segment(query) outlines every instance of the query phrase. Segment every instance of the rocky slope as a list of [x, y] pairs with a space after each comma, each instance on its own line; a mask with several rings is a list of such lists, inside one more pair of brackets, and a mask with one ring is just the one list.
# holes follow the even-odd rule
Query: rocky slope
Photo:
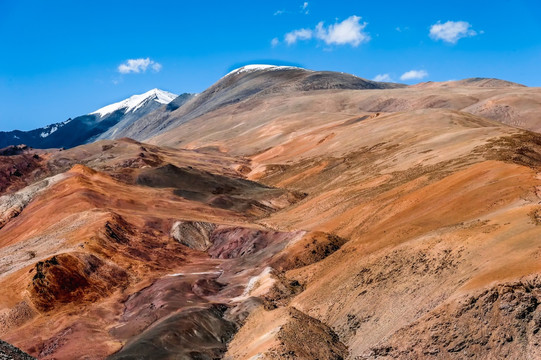
[[[173, 358], [200, 359], [387, 359], [540, 358], [541, 314], [540, 259], [541, 135], [513, 127], [472, 110], [474, 105], [500, 98], [526, 99], [512, 105], [530, 127], [540, 89], [515, 86], [502, 87], [472, 86], [469, 81], [448, 86], [382, 89], [320, 88], [318, 77], [311, 88], [298, 87], [313, 74], [303, 69], [250, 69], [228, 75], [212, 88], [172, 111], [168, 129], [144, 143], [128, 139], [105, 140], [62, 151], [41, 152], [14, 147], [4, 151], [1, 163], [7, 163], [0, 200], [3, 211], [0, 245], [0, 337], [41, 359], [110, 359]], [[258, 88], [261, 81], [268, 85], [251, 94], [235, 97]], [[14, 172], [30, 163], [21, 177]]]
[[0, 358], [3, 360], [33, 360], [34, 358], [23, 352], [19, 349], [1, 340], [0, 341]]
[[[541, 131], [541, 121], [536, 112], [541, 105], [541, 89], [520, 86], [500, 87], [490, 87], [463, 85], [459, 83], [452, 86], [414, 86], [392, 89], [346, 90], [325, 90], [298, 92], [296, 96], [279, 93], [273, 93], [258, 97], [251, 97], [206, 113], [183, 124], [182, 107], [171, 114], [171, 123], [179, 119], [180, 125], [171, 125], [166, 132], [144, 140], [153, 143], [170, 146], [197, 147], [219, 144], [234, 152], [246, 139], [258, 146], [238, 154], [250, 153], [286, 142], [291, 132], [309, 132], [332, 121], [344, 120], [359, 121], [381, 114], [433, 109], [454, 110], [497, 121], [512, 126], [534, 131]], [[288, 121], [276, 121], [287, 116]], [[250, 141], [255, 136], [261, 141]], [[272, 136], [262, 137], [268, 131]], [[229, 139], [234, 139], [229, 145]]]

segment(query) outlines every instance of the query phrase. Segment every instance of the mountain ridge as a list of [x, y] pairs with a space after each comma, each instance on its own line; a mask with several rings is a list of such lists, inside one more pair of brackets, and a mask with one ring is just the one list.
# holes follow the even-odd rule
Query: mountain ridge
[[[0, 132], [0, 147], [22, 144], [37, 148], [70, 147], [98, 140], [128, 137], [142, 141], [166, 132], [191, 120], [229, 105], [251, 99], [288, 92], [328, 90], [375, 90], [449, 88], [469, 87], [482, 89], [517, 88], [528, 88], [520, 84], [493, 78], [470, 78], [461, 80], [441, 82], [424, 82], [413, 85], [372, 81], [342, 72], [316, 71], [294, 66], [283, 66], [263, 64], [250, 64], [232, 70], [198, 96], [186, 93], [179, 96], [156, 88], [103, 107], [86, 115], [25, 132], [17, 130], [6, 132]], [[75, 133], [79, 134], [76, 140], [70, 141], [63, 140], [66, 136], [56, 132], [68, 125], [70, 132], [64, 130], [64, 134]], [[80, 135], [81, 131], [74, 131], [76, 123], [87, 130], [85, 136]], [[151, 110], [139, 111], [146, 102], [152, 103]], [[494, 119], [498, 114], [490, 115]], [[488, 111], [484, 109], [478, 111]]]
[[468, 78], [460, 80], [452, 80], [441, 82], [432, 82], [434, 81], [423, 82], [410, 86], [413, 87], [418, 88], [431, 87], [445, 87], [468, 86], [486, 88], [498, 88], [505, 87], [503, 88], [516, 87], [527, 87], [527, 86], [517, 83], [501, 79], [493, 78], [473, 77], [475, 78]]
[[157, 135], [205, 114], [226, 106], [269, 95], [288, 93], [294, 93], [298, 91], [307, 92], [323, 90], [366, 89], [389, 89], [406, 87], [406, 85], [393, 83], [377, 82], [365, 79], [349, 74], [337, 72], [308, 70], [300, 67], [254, 64], [235, 69], [223, 76], [207, 89], [201, 93], [185, 102], [182, 106], [172, 111], [163, 111], [159, 114], [153, 114], [131, 125], [121, 133], [117, 134], [115, 138], [129, 137], [140, 141]]
[[88, 114], [80, 116], [32, 130], [26, 131], [15, 130], [6, 132], [0, 131], [0, 148], [23, 144], [35, 148], [67, 148], [93, 141], [99, 136], [124, 120], [128, 121], [134, 121], [164, 105], [168, 104], [176, 98], [176, 94], [157, 89], [153, 89], [142, 94], [135, 95], [116, 103], [108, 105]]
[[162, 104], [167, 104], [174, 100], [178, 95], [155, 88], [141, 94], [137, 94], [119, 102], [108, 105], [88, 114], [97, 114], [101, 117], [116, 111], [124, 109], [126, 113], [135, 111], [142, 106], [143, 106], [146, 101], [155, 101]]

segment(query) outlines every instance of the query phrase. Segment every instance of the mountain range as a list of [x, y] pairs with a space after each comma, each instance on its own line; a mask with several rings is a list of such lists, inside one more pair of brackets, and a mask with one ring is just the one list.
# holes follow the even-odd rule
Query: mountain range
[[[0, 150], [0, 322], [0, 338], [40, 359], [404, 359], [541, 359], [541, 160], [541, 90], [498, 79], [477, 78], [411, 85], [375, 82], [347, 74], [268, 65], [250, 65], [230, 72], [200, 94], [167, 95], [157, 90], [125, 100], [89, 114], [95, 122], [117, 113], [119, 117], [79, 141], [60, 137], [56, 146], [16, 142]], [[39, 130], [52, 136], [63, 130], [47, 127]], [[0, 342], [0, 351], [17, 351]], [[148, 105], [154, 108], [138, 115]]]
[[153, 89], [143, 94], [135, 95], [122, 101], [106, 106], [91, 113], [29, 131], [18, 131], [0, 132], [0, 147], [23, 144], [36, 148], [68, 148], [94, 141], [101, 136], [108, 134], [114, 136], [115, 131], [120, 130], [162, 106], [167, 105], [179, 96], [159, 89]]
[[[104, 107], [89, 114], [70, 119], [26, 132], [20, 131], [0, 132], [0, 147], [22, 144], [36, 148], [54, 148], [63, 147], [68, 148], [98, 140], [126, 137], [142, 140], [202, 114], [241, 100], [248, 96], [273, 92], [318, 90], [329, 89], [367, 89], [404, 87], [403, 85], [390, 83], [380, 83], [359, 78], [348, 74], [328, 72], [317, 72], [289, 66], [249, 65], [233, 71], [182, 109], [182, 117], [176, 116], [172, 121], [169, 114], [191, 100], [196, 95], [185, 93], [179, 96], [159, 89], [153, 89], [147, 92]], [[272, 71], [272, 76], [267, 75]]]

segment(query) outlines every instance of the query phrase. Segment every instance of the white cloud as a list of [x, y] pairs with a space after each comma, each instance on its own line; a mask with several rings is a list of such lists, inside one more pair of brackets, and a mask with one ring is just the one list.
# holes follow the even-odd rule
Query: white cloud
[[309, 40], [313, 38], [316, 38], [323, 41], [328, 45], [344, 45], [348, 44], [355, 47], [362, 43], [370, 41], [370, 37], [364, 30], [367, 24], [368, 23], [360, 23], [361, 17], [359, 17], [354, 15], [342, 21], [325, 27], [323, 22], [318, 23], [314, 30], [308, 28], [304, 28], [291, 31], [284, 36], [285, 42], [289, 45], [293, 44], [300, 40]]
[[370, 40], [370, 36], [363, 31], [367, 24], [368, 23], [360, 23], [361, 17], [353, 15], [339, 23], [336, 23], [325, 28], [322, 21], [316, 27], [316, 37], [329, 45], [340, 45], [349, 44], [354, 47], [355, 47], [364, 42], [368, 42]]
[[300, 29], [287, 33], [284, 38], [284, 39], [288, 45], [294, 44], [295, 43], [299, 40], [308, 40], [312, 38], [313, 32], [312, 30], [308, 29]]
[[[299, 13], [301, 13], [307, 15], [309, 14], [309, 8], [308, 10], [309, 5], [309, 2], [305, 1], [298, 7], [300, 8]], [[296, 11], [292, 9], [288, 10], [280, 9], [281, 10], [277, 10], [272, 14], [275, 16], [285, 14], [295, 14]]]
[[304, 2], [302, 6], [302, 8], [301, 12], [307, 15], [309, 14], [309, 12], [308, 8], [309, 4], [308, 2]]
[[411, 70], [405, 73], [399, 78], [404, 81], [411, 80], [419, 80], [424, 78], [428, 76], [428, 72], [424, 70]]
[[271, 46], [274, 47], [275, 47], [280, 43], [279, 39], [275, 37], [275, 39], [274, 37], [271, 41]]
[[159, 63], [154, 61], [149, 58], [140, 58], [136, 59], [129, 59], [123, 63], [119, 65], [117, 69], [121, 74], [138, 73], [142, 73], [146, 72], [147, 68], [150, 67], [153, 71], [158, 72], [162, 69], [162, 65]]
[[385, 73], [386, 74], [379, 74], [375, 76], [373, 80], [379, 82], [392, 82], [392, 80], [389, 74]]
[[467, 37], [471, 37], [477, 35], [477, 32], [471, 29], [471, 25], [467, 22], [463, 21], [448, 21], [442, 24], [439, 20], [437, 23], [432, 25], [430, 28], [429, 36], [434, 40], [441, 40], [452, 44], [456, 44], [459, 39]]

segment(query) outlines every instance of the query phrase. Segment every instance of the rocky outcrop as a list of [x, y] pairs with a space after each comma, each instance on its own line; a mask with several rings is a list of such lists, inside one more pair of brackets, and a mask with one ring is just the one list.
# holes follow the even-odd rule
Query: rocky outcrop
[[284, 251], [276, 255], [271, 264], [279, 271], [285, 271], [300, 268], [317, 262], [322, 260], [339, 249], [348, 240], [335, 235], [317, 231], [315, 232], [310, 232], [303, 236], [300, 240], [290, 243]]
[[212, 232], [216, 227], [216, 225], [211, 223], [191, 221], [176, 221], [171, 230], [171, 236], [184, 245], [196, 250], [205, 251], [209, 249], [212, 245], [210, 238]]
[[332, 329], [321, 322], [292, 307], [274, 310], [269, 312], [261, 309], [252, 314], [231, 343], [225, 359], [229, 360], [252, 359], [306, 359], [339, 360], [345, 359], [348, 353], [346, 346], [342, 343]]
[[113, 265], [108, 264], [94, 255], [81, 253], [67, 253], [54, 256], [44, 261], [38, 261], [32, 271], [33, 275], [32, 282], [28, 288], [31, 300], [36, 308], [42, 311], [48, 311], [64, 304], [71, 304], [95, 301], [110, 294], [117, 288], [128, 284], [128, 276], [125, 271]]
[[16, 191], [36, 181], [45, 177], [49, 172], [44, 165], [44, 161], [43, 152], [38, 150], [34, 150], [23, 144], [18, 146], [11, 146], [0, 150], [0, 194]]
[[145, 359], [218, 359], [222, 357], [226, 350], [228, 342], [236, 330], [235, 325], [223, 318], [223, 313], [227, 308], [222, 305], [214, 305], [207, 308], [188, 310], [172, 315], [135, 338], [122, 350], [107, 359], [112, 360]]
[[12, 345], [1, 340], [0, 341], [0, 360], [33, 360], [34, 358], [29, 355], [25, 353], [21, 350], [17, 348]]
[[242, 257], [254, 254], [261, 250], [268, 248], [274, 244], [285, 244], [305, 234], [303, 231], [287, 232], [270, 231], [250, 228], [234, 227], [229, 227], [223, 226], [215, 230], [212, 234], [211, 239], [212, 245], [207, 251], [212, 257], [226, 259]]
[[286, 244], [303, 236], [306, 232], [301, 231], [289, 232], [284, 232], [265, 230], [254, 228], [229, 226], [212, 223], [196, 221], [176, 221], [171, 228], [171, 237], [178, 241], [184, 245], [196, 250], [207, 251], [211, 257], [215, 258], [228, 259], [237, 258], [254, 254], [275, 244]]
[[541, 279], [537, 276], [514, 282], [501, 284], [482, 291], [470, 294], [450, 302], [431, 312], [415, 323], [397, 332], [388, 340], [373, 348], [369, 354], [358, 359], [409, 359], [413, 358], [460, 359], [471, 357], [478, 359], [512, 359], [541, 358]]
[[6, 225], [9, 220], [19, 215], [23, 210], [34, 198], [42, 193], [55, 184], [68, 177], [64, 174], [60, 174], [48, 178], [29, 186], [15, 193], [5, 195], [0, 197], [0, 228]]

